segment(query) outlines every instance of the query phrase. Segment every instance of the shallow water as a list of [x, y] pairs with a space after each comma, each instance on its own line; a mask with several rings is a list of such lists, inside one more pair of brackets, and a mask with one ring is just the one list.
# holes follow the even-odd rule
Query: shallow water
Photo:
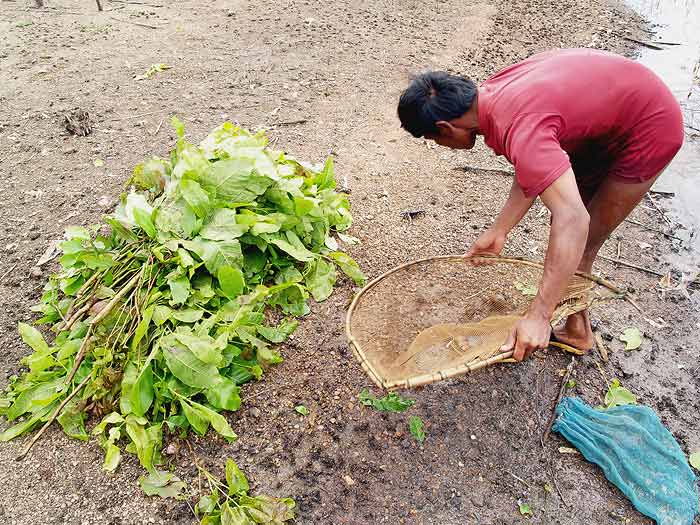
[[655, 50], [642, 47], [639, 61], [651, 68], [667, 83], [679, 101], [683, 110], [686, 127], [686, 139], [682, 149], [655, 186], [655, 190], [674, 192], [675, 197], [661, 199], [655, 195], [656, 200], [670, 210], [671, 218], [686, 227], [686, 232], [679, 231], [679, 236], [686, 238], [689, 250], [673, 258], [674, 264], [690, 271], [700, 263], [700, 0], [628, 0], [629, 4], [654, 25], [655, 34], [645, 39], [650, 42], [674, 42], [682, 45], [660, 45], [664, 50]]

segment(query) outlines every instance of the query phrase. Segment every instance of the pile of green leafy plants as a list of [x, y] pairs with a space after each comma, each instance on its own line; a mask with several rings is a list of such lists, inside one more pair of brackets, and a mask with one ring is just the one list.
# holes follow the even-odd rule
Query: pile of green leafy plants
[[0, 441], [8, 441], [43, 425], [23, 453], [55, 419], [69, 436], [88, 441], [87, 420], [100, 421], [91, 431], [105, 450], [104, 468], [112, 472], [119, 465], [123, 451], [137, 454], [140, 463], [153, 474], [162, 460], [160, 453], [164, 431], [186, 436], [189, 429], [203, 436], [211, 427], [229, 442], [237, 437], [221, 411], [235, 411], [241, 406], [240, 385], [260, 378], [266, 368], [282, 360], [276, 347], [297, 328], [295, 317], [309, 313], [309, 296], [321, 302], [331, 295], [339, 270], [359, 284], [365, 279], [356, 262], [339, 249], [339, 242], [352, 243], [356, 240], [342, 233], [352, 224], [347, 196], [336, 191], [332, 158], [315, 167], [268, 148], [264, 133], [253, 134], [226, 122], [196, 146], [185, 141], [182, 122], [172, 119], [179, 138], [168, 159], [153, 158], [136, 167], [116, 210], [98, 226], [68, 228], [61, 248], [60, 271], [49, 278], [40, 304], [33, 309], [42, 315], [37, 324], [49, 325], [55, 337], [49, 343], [35, 327], [21, 323], [20, 336], [34, 351], [21, 361], [26, 371], [11, 380], [0, 406], [0, 412], [12, 425], [0, 435]]

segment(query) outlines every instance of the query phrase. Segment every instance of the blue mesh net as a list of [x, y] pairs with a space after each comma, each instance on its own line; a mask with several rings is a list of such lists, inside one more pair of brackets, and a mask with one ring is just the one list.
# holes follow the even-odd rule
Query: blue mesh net
[[696, 478], [684, 454], [670, 432], [663, 425], [653, 410], [648, 407], [636, 405], [627, 405], [601, 410], [593, 409], [578, 398], [566, 397], [557, 406], [557, 418], [552, 429], [562, 435], [578, 449], [588, 461], [595, 463], [602, 469], [607, 479], [618, 487], [640, 512], [654, 519], [660, 525], [692, 525], [696, 513], [700, 512], [699, 492]]

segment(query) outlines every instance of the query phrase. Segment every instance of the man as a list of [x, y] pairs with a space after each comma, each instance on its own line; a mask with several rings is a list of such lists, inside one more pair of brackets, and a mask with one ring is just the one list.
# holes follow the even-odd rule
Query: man
[[[401, 96], [397, 111], [403, 127], [415, 137], [423, 137], [454, 149], [472, 149], [478, 134], [497, 155], [504, 155], [516, 168], [510, 195], [493, 225], [475, 241], [465, 256], [500, 253], [510, 231], [522, 219], [538, 196], [551, 213], [551, 227], [544, 272], [536, 297], [523, 319], [519, 321], [501, 351], [513, 350], [515, 359], [522, 360], [536, 349], [547, 347], [551, 334], [550, 318], [575, 270], [589, 272], [603, 242], [641, 200], [681, 146], [684, 137], [682, 117], [678, 103], [663, 82], [652, 72], [638, 63], [613, 54], [583, 49], [573, 49], [541, 53], [496, 73], [478, 88], [468, 79], [439, 72], [426, 73], [416, 78]], [[562, 329], [555, 332], [556, 339], [587, 351], [595, 343], [587, 311], [570, 316]]]

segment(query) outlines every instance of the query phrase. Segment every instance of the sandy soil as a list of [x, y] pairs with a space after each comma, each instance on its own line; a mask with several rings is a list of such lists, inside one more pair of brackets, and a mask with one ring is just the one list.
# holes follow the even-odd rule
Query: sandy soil
[[[93, 223], [112, 206], [132, 167], [149, 154], [165, 154], [175, 141], [167, 117], [174, 112], [187, 122], [189, 136], [197, 139], [226, 118], [252, 128], [267, 127], [276, 146], [313, 161], [334, 153], [341, 182], [350, 188], [356, 222], [353, 231], [364, 243], [351, 251], [371, 277], [411, 258], [461, 252], [495, 216], [509, 188], [509, 166], [481, 146], [467, 154], [437, 148], [403, 134], [395, 117], [395, 100], [412, 73], [428, 68], [448, 68], [481, 80], [500, 67], [540, 50], [556, 47], [591, 46], [629, 54], [633, 51], [622, 37], [644, 35], [640, 21], [626, 9], [607, 0], [490, 0], [469, 4], [452, 0], [298, 1], [184, 1], [165, 8], [166, 2], [107, 2], [102, 14], [89, 2], [47, 0], [45, 10], [30, 9], [30, 0], [1, 1], [0, 8], [0, 206], [3, 220], [0, 230], [0, 348], [0, 387], [19, 370], [18, 360], [27, 352], [17, 337], [16, 322], [33, 318], [28, 306], [38, 299], [44, 279], [30, 270], [51, 240], [59, 237], [65, 225]], [[244, 388], [244, 408], [229, 417], [240, 439], [231, 446], [212, 436], [190, 440], [201, 461], [216, 471], [231, 456], [248, 472], [256, 489], [297, 498], [300, 524], [362, 524], [380, 523], [491, 524], [522, 523], [516, 501], [529, 502], [534, 512], [530, 524], [647, 523], [591, 463], [557, 451], [565, 442], [555, 435], [542, 448], [538, 439], [550, 413], [567, 358], [554, 351], [519, 365], [504, 365], [410, 393], [418, 401], [412, 412], [426, 420], [428, 439], [421, 447], [407, 434], [406, 415], [382, 415], [358, 405], [357, 393], [370, 383], [349, 352], [343, 332], [344, 309], [354, 290], [347, 282], [326, 303], [316, 306], [284, 352], [286, 359], [260, 383]], [[576, 393], [596, 404], [606, 389], [604, 377], [617, 377], [659, 413], [686, 451], [700, 447], [697, 303], [676, 292], [660, 296], [657, 278], [601, 261], [596, 270], [636, 290], [647, 318], [664, 318], [667, 328], [655, 328], [627, 305], [596, 308], [594, 318], [612, 353], [608, 364], [592, 353], [579, 361], [575, 371]], [[22, 442], [0, 446], [0, 522], [11, 524], [90, 524], [193, 523], [186, 504], [144, 497], [135, 483], [141, 470], [132, 457], [113, 476], [102, 472], [99, 446], [72, 441], [53, 428], [22, 464], [13, 460]], [[662, 236], [626, 223], [603, 250], [656, 270], [665, 271], [664, 255], [677, 248]], [[538, 204], [515, 231], [507, 247], [507, 254], [542, 258], [548, 223]], [[63, 114], [78, 108], [89, 112], [94, 131], [87, 137], [69, 136], [62, 127]], [[616, 337], [627, 326], [637, 326], [647, 334], [639, 351], [625, 353]], [[185, 446], [171, 458], [178, 473], [189, 480], [196, 470]], [[653, 207], [642, 205], [633, 218], [656, 228], [666, 227]], [[146, 81], [133, 80], [156, 62], [173, 67]], [[420, 208], [427, 212], [409, 223], [400, 212]], [[292, 408], [302, 402], [312, 413], [303, 419]], [[545, 483], [558, 486], [561, 494], [544, 491]]]

